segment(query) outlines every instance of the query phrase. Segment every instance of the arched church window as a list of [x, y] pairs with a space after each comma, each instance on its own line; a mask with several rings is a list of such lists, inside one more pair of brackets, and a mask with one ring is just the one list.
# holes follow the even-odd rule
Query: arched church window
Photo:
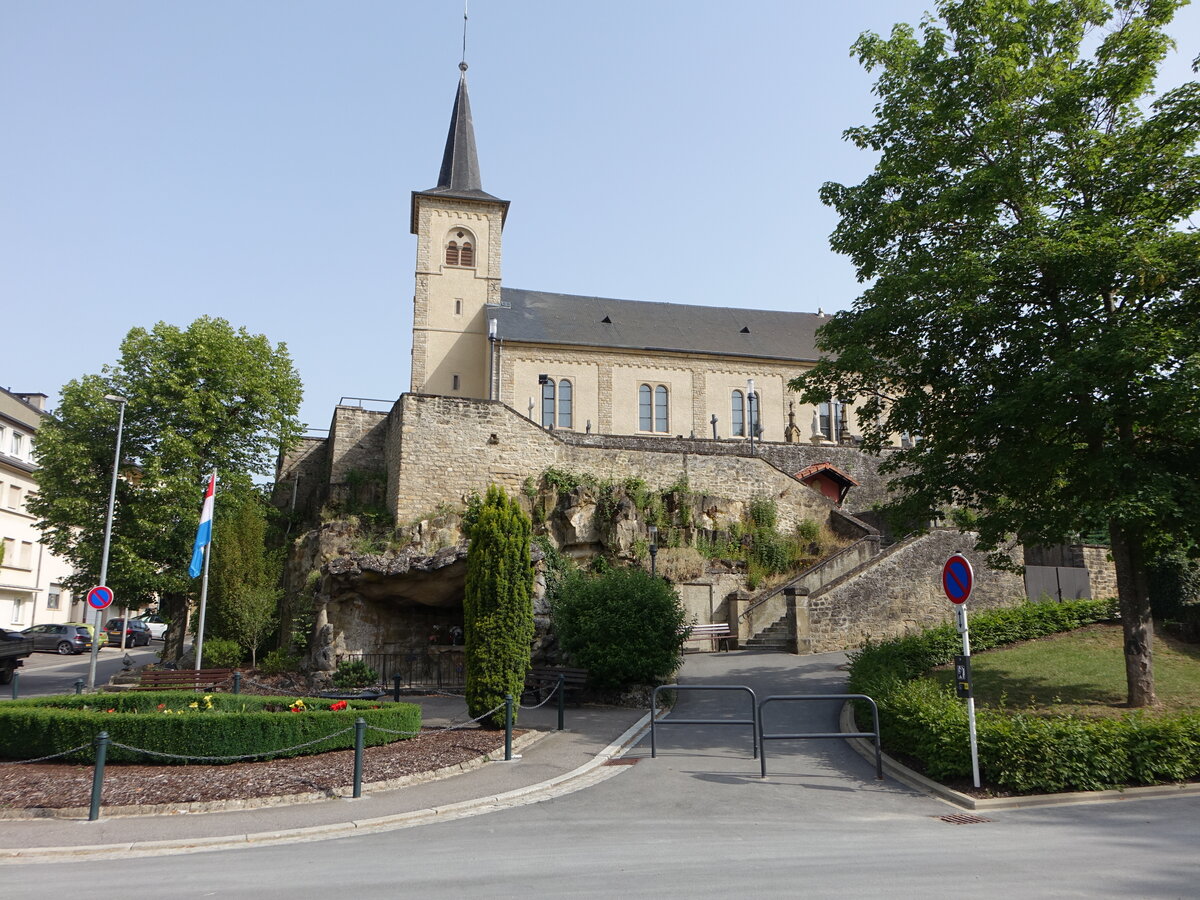
[[556, 386], [554, 381], [551, 377], [542, 384], [542, 427], [551, 429], [555, 427]]
[[733, 390], [731, 400], [731, 437], [745, 436], [744, 393], [739, 390]]
[[558, 420], [557, 424], [559, 428], [569, 429], [573, 427], [572, 402], [572, 383], [566, 379], [561, 379], [558, 385]]
[[647, 384], [642, 384], [639, 388], [639, 431], [649, 432], [653, 430], [653, 399], [652, 388]]
[[455, 266], [459, 265], [459, 247], [456, 241], [451, 240], [446, 246], [445, 261], [447, 265]]
[[669, 431], [668, 398], [669, 400], [668, 390], [665, 386], [660, 385], [655, 388], [655, 431], [665, 433]]
[[464, 241], [461, 247], [460, 258], [460, 265], [467, 267], [472, 267], [475, 265], [474, 260], [474, 254], [473, 245], [468, 241]]

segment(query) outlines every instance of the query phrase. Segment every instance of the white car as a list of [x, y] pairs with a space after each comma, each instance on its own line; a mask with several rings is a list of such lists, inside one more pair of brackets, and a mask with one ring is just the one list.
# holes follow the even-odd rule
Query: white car
[[152, 640], [163, 640], [168, 624], [166, 620], [157, 614], [146, 614], [134, 618], [137, 620], [145, 623], [149, 629]]

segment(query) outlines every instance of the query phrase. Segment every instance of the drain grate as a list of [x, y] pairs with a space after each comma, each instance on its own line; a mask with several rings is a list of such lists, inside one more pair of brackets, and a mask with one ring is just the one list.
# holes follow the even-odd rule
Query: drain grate
[[972, 814], [949, 814], [935, 817], [950, 824], [962, 825], [992, 822], [988, 818]]
[[603, 763], [603, 765], [610, 766], [626, 765], [629, 766], [635, 765], [639, 761], [638, 758], [619, 758], [615, 759], [610, 759]]

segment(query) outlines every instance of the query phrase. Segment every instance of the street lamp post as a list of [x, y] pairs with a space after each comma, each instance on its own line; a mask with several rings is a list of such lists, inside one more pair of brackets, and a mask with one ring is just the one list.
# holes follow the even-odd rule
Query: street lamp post
[[656, 525], [648, 525], [649, 545], [649, 550], [651, 561], [651, 573], [652, 577], [656, 577], [656, 558], [658, 550], [657, 541], [657, 534], [658, 530]]
[[[118, 404], [119, 413], [113, 466], [103, 543], [99, 583], [106, 586], [107, 573], [116, 488], [119, 466], [124, 414], [127, 402], [126, 398], [108, 393], [103, 399]], [[87, 684], [89, 691], [94, 690], [99, 646], [102, 630], [104, 610], [96, 609], [95, 614], [95, 631], [92, 637]]]

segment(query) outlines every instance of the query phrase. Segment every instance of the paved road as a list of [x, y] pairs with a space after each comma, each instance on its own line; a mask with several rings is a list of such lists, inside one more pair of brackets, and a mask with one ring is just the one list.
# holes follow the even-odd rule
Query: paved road
[[[19, 671], [19, 696], [39, 696], [62, 693], [74, 693], [74, 682], [81, 677], [86, 682], [90, 657], [88, 653], [70, 656], [63, 656], [51, 653], [37, 652], [26, 658], [24, 666]], [[123, 653], [117, 648], [109, 647], [100, 649], [97, 660], [97, 684], [105, 683], [122, 668]], [[162, 642], [152, 642], [147, 646], [125, 651], [140, 665], [156, 661], [158, 652], [162, 646]], [[0, 690], [4, 698], [11, 696], [9, 686], [2, 686]]]
[[[849, 897], [928, 898], [960, 894], [975, 897], [1194, 897], [1200, 894], [1200, 870], [1195, 849], [1200, 837], [1200, 799], [1180, 798], [993, 812], [977, 824], [950, 825], [939, 817], [962, 812], [891, 781], [875, 782], [873, 768], [839, 741], [776, 743], [770, 749], [770, 778], [760, 780], [746, 728], [676, 726], [659, 730], [659, 758], [651, 760], [648, 739], [627, 754], [637, 764], [619, 767], [621, 774], [580, 792], [534, 805], [384, 833], [325, 841], [150, 858], [0, 867], [0, 892], [6, 898], [75, 896], [85, 884], [88, 897], [123, 898], [133, 886], [153, 885], [173, 897], [269, 898], [348, 897], [688, 897]], [[746, 683], [763, 693], [819, 693], [840, 686], [839, 658], [740, 653], [692, 655], [684, 672], [689, 683]], [[832, 704], [813, 703], [767, 729], [832, 730]], [[735, 699], [683, 694], [674, 716], [697, 717]], [[79, 842], [88, 842], [87, 825], [79, 824]]]

